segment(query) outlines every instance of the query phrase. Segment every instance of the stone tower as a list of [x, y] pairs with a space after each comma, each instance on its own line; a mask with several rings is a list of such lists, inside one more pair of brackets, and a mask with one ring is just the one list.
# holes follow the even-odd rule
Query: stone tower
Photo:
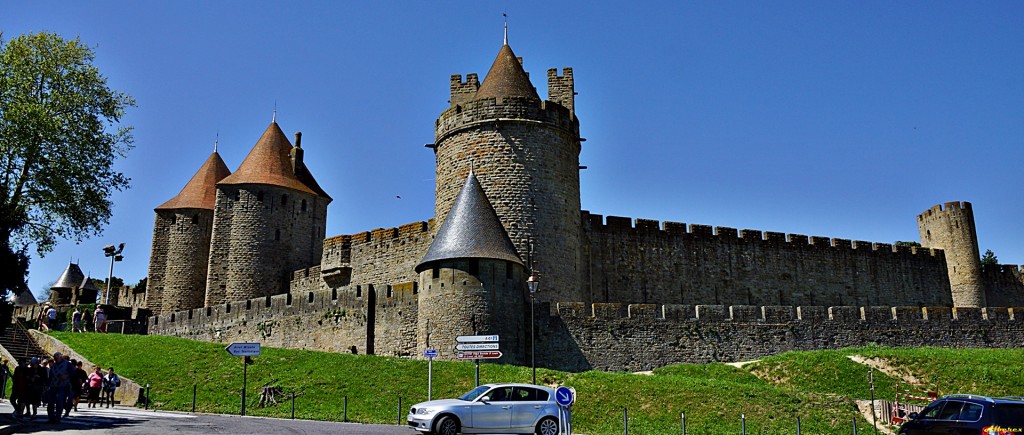
[[147, 307], [155, 313], [179, 311], [202, 307], [204, 302], [210, 243], [212, 232], [217, 182], [231, 174], [216, 149], [178, 194], [174, 198], [155, 208], [156, 214], [148, 276], [146, 300]]
[[440, 359], [455, 359], [454, 346], [458, 335], [500, 335], [500, 346], [503, 356], [496, 362], [514, 364], [526, 363], [525, 346], [527, 342], [525, 306], [527, 274], [520, 258], [475, 175], [471, 171], [423, 259], [416, 268], [419, 278], [417, 345], [419, 352], [429, 348], [438, 349]]
[[234, 173], [217, 183], [212, 238], [210, 250], [205, 302], [206, 306], [287, 292], [292, 271], [319, 264], [322, 254], [327, 208], [331, 198], [322, 190], [304, 164], [301, 133], [297, 133], [294, 148], [276, 122], [272, 122]]
[[579, 289], [580, 235], [580, 219], [579, 156], [581, 144], [578, 121], [573, 111], [574, 91], [572, 69], [565, 68], [561, 77], [554, 68], [548, 71], [548, 100], [541, 101], [522, 64], [505, 41], [481, 85], [476, 74], [469, 74], [465, 82], [460, 75], [452, 75], [450, 83], [450, 107], [436, 120], [434, 150], [436, 161], [435, 218], [443, 222], [472, 166], [481, 185], [518, 252], [528, 256], [544, 283], [538, 298], [543, 301], [562, 300], [585, 300]]
[[936, 205], [918, 216], [918, 225], [922, 245], [931, 248], [939, 248], [944, 250], [954, 306], [963, 307], [982, 307], [986, 306], [985, 290], [981, 275], [981, 268], [978, 241], [971, 203], [967, 202], [946, 202], [944, 209], [942, 205]]

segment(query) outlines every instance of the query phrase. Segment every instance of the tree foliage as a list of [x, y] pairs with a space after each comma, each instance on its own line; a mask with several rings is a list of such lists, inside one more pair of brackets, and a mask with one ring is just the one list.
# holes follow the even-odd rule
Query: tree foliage
[[993, 252], [993, 251], [989, 249], [983, 255], [981, 259], [981, 266], [994, 266], [999, 264], [997, 256]]
[[132, 147], [132, 127], [118, 125], [127, 108], [136, 105], [132, 97], [108, 87], [106, 79], [93, 64], [94, 52], [77, 39], [67, 40], [51, 32], [19, 36], [7, 42], [0, 40], [0, 208], [0, 292], [27, 290], [28, 247], [34, 244], [39, 255], [50, 252], [59, 239], [81, 240], [99, 234], [111, 215], [111, 194], [129, 187], [129, 178], [114, 169], [115, 159], [124, 157]]

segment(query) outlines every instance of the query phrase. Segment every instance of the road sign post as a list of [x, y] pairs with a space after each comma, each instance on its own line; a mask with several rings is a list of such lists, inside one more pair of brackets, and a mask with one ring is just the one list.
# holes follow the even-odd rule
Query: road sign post
[[571, 405], [576, 401], [576, 392], [574, 388], [565, 386], [559, 386], [554, 392], [556, 404], [559, 405], [559, 409], [560, 433], [571, 435]]
[[428, 401], [432, 400], [432, 362], [433, 358], [437, 356], [437, 349], [428, 349], [424, 351], [424, 357], [428, 358]]
[[473, 359], [475, 362], [475, 381], [476, 387], [480, 385], [479, 375], [480, 371], [479, 367], [480, 359], [494, 359], [499, 358], [503, 355], [499, 350], [499, 335], [479, 335], [464, 336], [456, 336], [456, 344], [457, 359]]
[[224, 349], [233, 356], [237, 356], [242, 357], [243, 367], [243, 385], [241, 393], [241, 407], [240, 412], [241, 416], [245, 416], [246, 395], [247, 381], [247, 366], [251, 356], [259, 356], [261, 351], [260, 343], [249, 343], [240, 342], [231, 344]]

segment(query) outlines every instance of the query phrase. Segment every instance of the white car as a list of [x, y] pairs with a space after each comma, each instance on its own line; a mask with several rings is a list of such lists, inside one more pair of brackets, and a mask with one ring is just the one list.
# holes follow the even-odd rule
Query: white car
[[457, 399], [437, 400], [419, 403], [411, 407], [407, 419], [409, 426], [425, 434], [449, 435], [464, 434], [522, 434], [555, 435], [559, 434], [558, 409], [552, 388], [528, 384], [486, 384], [473, 389]]

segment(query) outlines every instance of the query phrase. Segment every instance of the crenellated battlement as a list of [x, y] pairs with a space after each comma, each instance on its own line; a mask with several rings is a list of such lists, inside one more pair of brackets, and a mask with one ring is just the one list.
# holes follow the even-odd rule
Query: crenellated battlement
[[992, 307], [978, 308], [956, 307], [900, 307], [878, 306], [865, 307], [847, 306], [805, 306], [701, 305], [596, 303], [589, 305], [579, 302], [558, 302], [552, 314], [569, 319], [588, 318], [595, 320], [606, 320], [625, 319], [644, 321], [655, 320], [707, 323], [779, 323], [802, 322], [806, 323], [839, 322], [881, 323], [930, 321], [935, 322], [1024, 322], [1024, 307]]
[[583, 211], [582, 220], [585, 230], [598, 233], [632, 235], [698, 240], [758, 243], [813, 249], [829, 249], [901, 254], [934, 256], [941, 255], [942, 250], [886, 243], [861, 241], [846, 239], [783, 233], [748, 229], [739, 230], [730, 227], [689, 224], [668, 221], [662, 222], [655, 220], [614, 216], [604, 216]]
[[966, 201], [956, 201], [952, 202], [947, 202], [941, 205], [936, 205], [917, 216], [918, 222], [925, 222], [937, 219], [945, 219], [947, 215], [952, 213], [956, 214], [967, 213], [973, 213], [972, 204]]
[[514, 121], [539, 123], [563, 130], [578, 137], [579, 133], [579, 124], [573, 113], [563, 105], [547, 101], [539, 101], [533, 98], [519, 97], [506, 97], [504, 98], [486, 98], [469, 101], [454, 105], [441, 114], [435, 123], [435, 143], [439, 144], [447, 137], [461, 130], [485, 123], [489, 123], [497, 121]]
[[450, 80], [450, 105], [455, 105], [462, 104], [471, 100], [475, 95], [480, 86], [480, 82], [477, 73], [471, 73], [466, 75], [466, 80], [462, 81], [462, 75], [458, 74], [451, 75]]
[[574, 99], [575, 97], [573, 71], [571, 67], [567, 67], [562, 69], [562, 75], [559, 76], [557, 68], [552, 68], [547, 70], [548, 86], [548, 99], [565, 107], [571, 112], [574, 112]]

